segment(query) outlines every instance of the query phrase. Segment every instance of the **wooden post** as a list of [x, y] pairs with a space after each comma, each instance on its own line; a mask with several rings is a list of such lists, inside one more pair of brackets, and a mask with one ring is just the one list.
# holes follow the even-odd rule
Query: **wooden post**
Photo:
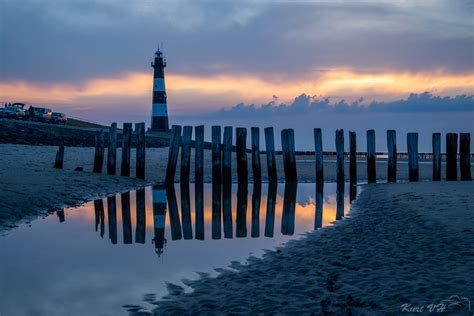
[[246, 146], [247, 131], [246, 128], [236, 128], [236, 149], [237, 163], [238, 183], [245, 183], [247, 186], [248, 180], [248, 174]]
[[372, 129], [367, 131], [367, 175], [368, 183], [375, 183], [376, 181], [376, 159], [375, 138], [375, 130]]
[[135, 243], [145, 244], [146, 228], [146, 212], [145, 193], [145, 189], [138, 189], [136, 192], [136, 222], [135, 239]]
[[221, 239], [221, 219], [222, 179], [222, 164], [221, 157], [222, 159], [221, 146], [221, 126], [212, 126], [212, 239]]
[[260, 235], [260, 223], [259, 219], [260, 215], [260, 207], [261, 199], [262, 183], [259, 181], [255, 182], [254, 182], [253, 186], [252, 203], [252, 216], [251, 233], [251, 237], [259, 237]]
[[260, 148], [259, 144], [260, 136], [259, 131], [261, 130], [257, 127], [252, 127], [251, 130], [251, 135], [252, 157], [252, 161], [253, 179], [254, 183], [263, 181], [262, 180], [261, 166], [260, 159]]
[[145, 123], [136, 123], [135, 128], [137, 136], [136, 159], [136, 177], [140, 179], [145, 179], [145, 162], [146, 148], [145, 127]]
[[131, 244], [132, 242], [132, 228], [131, 224], [130, 203], [130, 192], [126, 192], [121, 194], [122, 216], [123, 238], [124, 245], [125, 244]]
[[101, 173], [104, 159], [104, 150], [105, 152], [104, 145], [104, 136], [102, 128], [101, 130], [96, 133], [95, 140], [95, 150], [94, 161], [93, 172], [96, 173]]
[[236, 238], [247, 237], [246, 217], [247, 211], [247, 197], [248, 191], [247, 182], [238, 182], [237, 200], [236, 221]]
[[122, 138], [122, 151], [121, 172], [121, 176], [130, 176], [130, 166], [131, 146], [132, 124], [130, 123], [124, 123], [123, 125]]
[[103, 200], [101, 199], [96, 199], [98, 200], [94, 200], [94, 207], [96, 215], [96, 221], [95, 230], [97, 233], [99, 224], [100, 224], [102, 236], [103, 234], [103, 230], [104, 222], [103, 224], [104, 214], [104, 209]]
[[296, 160], [295, 155], [294, 133], [293, 129], [284, 129], [281, 133], [281, 137], [283, 157], [284, 162], [285, 182], [297, 182]]
[[112, 244], [117, 244], [117, 229], [116, 208], [116, 199], [115, 195], [107, 197], [108, 218], [109, 236], [110, 239]]
[[389, 182], [396, 182], [397, 164], [397, 154], [396, 135], [396, 131], [394, 130], [387, 130], [387, 137], [388, 157], [387, 178], [388, 183]]
[[275, 208], [276, 203], [276, 199], [277, 187], [278, 183], [275, 181], [271, 181], [268, 185], [267, 203], [266, 214], [265, 231], [264, 235], [267, 237], [273, 237], [274, 233]]
[[323, 162], [323, 154], [322, 137], [322, 133], [321, 128], [315, 128], [314, 131], [315, 154], [315, 159], [316, 177], [316, 181], [323, 181], [324, 177]]
[[60, 145], [58, 150], [56, 154], [55, 162], [53, 167], [57, 169], [63, 169], [63, 165], [64, 151], [64, 145]]
[[408, 163], [409, 173], [409, 181], [414, 182], [419, 181], [419, 174], [418, 151], [418, 133], [408, 133], [407, 136]]
[[351, 131], [349, 132], [350, 152], [349, 170], [350, 174], [350, 184], [352, 185], [356, 185], [357, 183], [357, 167], [356, 146], [356, 132]]
[[470, 152], [470, 133], [460, 133], [460, 166], [461, 180], [464, 181], [471, 181], [472, 179], [471, 173]]
[[267, 162], [268, 176], [269, 182], [276, 182], [278, 178], [277, 175], [276, 162], [275, 155], [274, 136], [273, 127], [268, 127], [263, 131], [265, 132], [266, 154], [267, 158]]
[[432, 138], [433, 163], [433, 172], [432, 177], [433, 181], [440, 181], [441, 179], [441, 134], [439, 133], [433, 133]]
[[230, 183], [232, 183], [232, 171], [231, 167], [232, 163], [232, 140], [233, 128], [230, 126], [226, 126], [225, 128], [224, 126], [223, 147], [223, 152], [222, 156], [223, 164], [222, 171], [223, 169], [223, 181], [221, 181], [225, 184]]
[[455, 133], [447, 133], [446, 138], [446, 181], [457, 181], [457, 141], [458, 135]]
[[336, 169], [337, 181], [341, 181], [344, 182], [345, 178], [344, 171], [344, 133], [343, 129], [340, 129], [336, 130], [336, 141], [335, 139], [336, 147], [336, 156], [337, 160], [336, 165]]
[[233, 238], [232, 215], [232, 171], [231, 167], [232, 161], [232, 138], [233, 128], [229, 126], [224, 127], [223, 146], [223, 189], [222, 196], [223, 216], [223, 220], [224, 238]]
[[169, 151], [167, 167], [166, 174], [165, 182], [169, 185], [174, 183], [176, 168], [178, 157], [179, 149], [181, 141], [181, 126], [173, 125], [171, 130], [171, 134]]
[[289, 236], [293, 235], [294, 231], [295, 212], [296, 202], [297, 182], [290, 181], [290, 182], [285, 183], [284, 199], [282, 212], [281, 233], [284, 235], [289, 235]]
[[176, 194], [174, 187], [174, 183], [166, 184], [166, 196], [168, 200], [169, 209], [169, 213], [171, 233], [172, 240], [178, 240], [182, 239], [181, 223], [180, 220], [177, 203]]
[[203, 166], [204, 144], [204, 126], [200, 125], [195, 127], [195, 235], [196, 239], [200, 240], [204, 240], [204, 209], [203, 186]]
[[323, 221], [323, 199], [324, 181], [320, 181], [322, 180], [316, 182], [316, 200], [315, 215], [315, 219], [314, 228], [315, 230], [322, 227]]
[[180, 177], [181, 191], [183, 188], [183, 186], [188, 186], [189, 191], [190, 168], [191, 143], [192, 139], [192, 126], [184, 126], [183, 131], [182, 141], [181, 148], [181, 166]]
[[108, 149], [107, 162], [107, 174], [111, 175], [115, 175], [116, 173], [116, 162], [117, 130], [117, 123], [113, 122], [115, 123], [112, 123], [109, 129]]

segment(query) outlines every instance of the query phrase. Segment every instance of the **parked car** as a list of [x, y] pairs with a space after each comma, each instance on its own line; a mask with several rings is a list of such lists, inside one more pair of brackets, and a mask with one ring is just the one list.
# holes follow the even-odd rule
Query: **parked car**
[[25, 111], [22, 109], [18, 107], [9, 106], [11, 107], [9, 107], [1, 108], [0, 117], [14, 119], [25, 119], [26, 115]]
[[31, 113], [29, 113], [32, 120], [42, 122], [50, 122], [51, 120], [52, 114], [52, 110], [47, 108], [37, 107], [32, 107], [32, 109], [28, 111]]
[[57, 112], [52, 112], [51, 119], [51, 123], [56, 124], [60, 124], [65, 125], [67, 121], [67, 117], [66, 114]]

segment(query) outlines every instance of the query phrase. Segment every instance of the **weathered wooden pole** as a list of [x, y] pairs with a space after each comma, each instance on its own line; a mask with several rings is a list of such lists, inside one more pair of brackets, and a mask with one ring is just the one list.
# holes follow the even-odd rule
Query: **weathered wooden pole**
[[455, 133], [447, 133], [446, 138], [446, 181], [457, 181], [457, 147], [458, 135]]
[[409, 177], [409, 181], [414, 182], [419, 181], [419, 174], [418, 151], [418, 133], [407, 133], [407, 141], [408, 159]]
[[357, 167], [356, 146], [356, 132], [352, 131], [349, 132], [350, 153], [349, 162], [350, 184], [352, 185], [356, 185], [357, 183]]
[[130, 176], [130, 165], [131, 147], [132, 125], [131, 123], [124, 123], [123, 125], [122, 138], [122, 151], [121, 172], [121, 176]]
[[460, 133], [460, 166], [461, 180], [464, 181], [471, 181], [472, 179], [471, 173], [470, 152], [470, 133]]
[[143, 244], [145, 243], [146, 229], [146, 214], [145, 193], [145, 189], [138, 189], [136, 192], [136, 222], [135, 239], [135, 243], [139, 243]]
[[251, 130], [251, 136], [252, 158], [252, 163], [253, 179], [254, 183], [263, 181], [262, 180], [261, 164], [260, 159], [260, 147], [259, 142], [260, 144], [260, 136], [259, 131], [261, 130], [257, 127], [252, 127]]
[[56, 154], [55, 162], [53, 167], [57, 169], [63, 169], [64, 150], [64, 145], [60, 145]]
[[195, 235], [196, 239], [200, 240], [204, 240], [204, 208], [203, 185], [203, 166], [204, 144], [204, 126], [200, 125], [195, 127]]
[[232, 171], [231, 167], [232, 163], [232, 138], [233, 128], [229, 126], [224, 127], [223, 146], [223, 190], [222, 195], [223, 217], [223, 222], [224, 238], [232, 238], [233, 234], [232, 219]]
[[337, 130], [336, 131], [336, 136], [335, 140], [336, 146], [336, 169], [337, 181], [342, 181], [343, 183], [345, 179], [344, 170], [344, 133], [343, 129], [339, 129]]
[[315, 128], [314, 131], [315, 156], [315, 163], [316, 181], [323, 181], [324, 177], [323, 160], [323, 154], [322, 137], [322, 133], [321, 128]]
[[248, 184], [248, 172], [247, 161], [246, 144], [247, 132], [246, 128], [236, 128], [236, 148], [237, 164], [238, 182]]
[[269, 182], [276, 182], [278, 178], [277, 175], [275, 153], [274, 136], [273, 127], [268, 127], [264, 129], [265, 134], [266, 152], [267, 162], [268, 178]]
[[188, 186], [189, 191], [190, 169], [191, 143], [192, 139], [192, 126], [184, 126], [181, 147], [181, 159], [180, 180], [181, 190], [184, 186]]
[[107, 174], [111, 175], [115, 175], [116, 173], [116, 159], [117, 137], [117, 123], [113, 122], [115, 123], [112, 123], [109, 129], [108, 149], [107, 152]]
[[432, 180], [435, 181], [440, 181], [441, 179], [441, 134], [439, 133], [433, 133], [432, 138], [433, 163], [433, 169]]
[[132, 242], [132, 227], [131, 223], [130, 204], [130, 195], [129, 191], [121, 194], [122, 216], [123, 239], [123, 244], [131, 244]]
[[389, 182], [396, 182], [397, 172], [397, 154], [396, 135], [396, 131], [394, 130], [387, 130], [387, 137], [388, 157], [387, 178], [388, 183]]
[[222, 207], [221, 203], [222, 199], [222, 169], [221, 136], [221, 126], [212, 126], [212, 194], [212, 239], [221, 239], [221, 219]]
[[140, 179], [145, 179], [145, 162], [146, 148], [145, 127], [145, 123], [136, 123], [135, 125], [135, 129], [137, 136], [136, 159], [136, 177]]
[[104, 134], [102, 129], [96, 133], [95, 138], [95, 150], [94, 161], [93, 172], [96, 173], [101, 173], [104, 160], [104, 150], [105, 152], [104, 145], [105, 147], [104, 140]]
[[175, 182], [174, 181], [176, 169], [178, 157], [179, 149], [181, 141], [181, 126], [173, 125], [171, 131], [168, 160], [165, 180], [167, 184], [171, 184]]
[[268, 185], [267, 204], [266, 209], [266, 213], [265, 230], [264, 235], [267, 237], [273, 237], [274, 233], [275, 208], [276, 203], [276, 199], [277, 187], [278, 183], [275, 181], [271, 181]]
[[372, 129], [367, 131], [367, 175], [368, 183], [375, 183], [376, 181], [376, 159], [375, 138], [375, 130]]
[[281, 131], [281, 139], [284, 164], [285, 182], [297, 182], [297, 176], [296, 163], [295, 152], [294, 133], [293, 129], [285, 129]]

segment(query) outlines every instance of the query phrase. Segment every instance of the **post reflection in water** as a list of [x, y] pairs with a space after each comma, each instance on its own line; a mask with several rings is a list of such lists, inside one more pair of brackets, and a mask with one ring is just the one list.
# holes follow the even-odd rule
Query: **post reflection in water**
[[[345, 184], [342, 180], [336, 183], [336, 192], [324, 197], [324, 182], [317, 182], [315, 199], [311, 199], [307, 192], [308, 185], [300, 184], [303, 188], [303, 195], [307, 200], [297, 203], [298, 184], [294, 182], [288, 182], [284, 184], [284, 192], [281, 203], [278, 196], [278, 184], [275, 180], [267, 184], [268, 188], [267, 195], [262, 195], [262, 182], [251, 184], [252, 188], [251, 202], [252, 207], [251, 214], [247, 213], [249, 199], [248, 184], [243, 182], [237, 184], [237, 200], [235, 214], [232, 209], [232, 201], [234, 186], [230, 183], [223, 183], [221, 204], [222, 208], [225, 238], [233, 238], [233, 218], [235, 222], [235, 238], [247, 237], [247, 220], [251, 220], [251, 238], [258, 238], [263, 228], [265, 237], [274, 238], [275, 219], [281, 220], [281, 234], [285, 236], [292, 236], [295, 232], [295, 221], [301, 222], [308, 215], [299, 213], [308, 207], [314, 205], [314, 225], [310, 228], [315, 230], [322, 227], [334, 219], [341, 219], [344, 215], [345, 208], [344, 203]], [[207, 228], [210, 232], [220, 226], [215, 224], [216, 217], [213, 216], [212, 205], [216, 205], [213, 193], [211, 207], [204, 208], [204, 187], [200, 191], [197, 185], [194, 193], [195, 205], [191, 204], [191, 193], [187, 185], [180, 185], [181, 211], [178, 207], [175, 185], [156, 184], [152, 187], [153, 237], [152, 242], [158, 255], [163, 253], [166, 242], [167, 212], [169, 217], [169, 229], [172, 240], [193, 239], [192, 226], [195, 219], [195, 239], [203, 240]], [[145, 189], [136, 190], [136, 206], [132, 215], [130, 192], [121, 194], [121, 215], [123, 234], [123, 244], [132, 244], [132, 222], [135, 221], [135, 243], [145, 244], [147, 227], [146, 216], [147, 210]], [[112, 244], [117, 244], [117, 211], [116, 196], [107, 197], [108, 225], [109, 238]], [[102, 199], [94, 200], [95, 229], [103, 237], [105, 224], [104, 203]], [[266, 207], [264, 223], [260, 222], [260, 207], [262, 203], [262, 196]], [[218, 239], [215, 232], [211, 239]], [[195, 216], [191, 216], [193, 207]], [[324, 207], [328, 213], [323, 214]], [[280, 211], [276, 212], [279, 204]], [[180, 212], [182, 217], [180, 221]]]
[[[153, 198], [153, 219], [154, 235], [153, 242], [155, 246], [155, 252], [159, 257], [163, 252], [165, 243], [166, 243], [165, 235], [166, 213], [166, 206], [167, 198], [164, 185], [154, 185], [152, 189], [153, 191], [152, 200]], [[176, 205], [176, 199], [174, 196], [174, 201]], [[171, 210], [170, 212], [170, 223], [171, 221]], [[179, 215], [178, 217], [178, 226], [179, 224]], [[173, 195], [174, 193], [174, 186], [173, 188]], [[178, 232], [181, 233], [181, 231]]]
[[113, 244], [117, 244], [117, 228], [116, 207], [116, 197], [114, 196], [110, 196], [112, 197], [107, 197], [108, 218], [109, 233], [109, 237], [112, 243]]
[[287, 182], [285, 185], [284, 199], [283, 206], [281, 225], [281, 233], [284, 235], [294, 235], [295, 212], [296, 202], [297, 182]]
[[277, 189], [278, 183], [275, 181], [271, 181], [268, 186], [267, 205], [266, 213], [265, 230], [265, 234], [264, 232], [265, 237], [273, 237], [274, 233], [275, 210]]
[[247, 210], [247, 200], [248, 190], [247, 183], [241, 182], [238, 183], [237, 198], [236, 223], [236, 238], [242, 238], [247, 236], [247, 228], [246, 224]]
[[251, 233], [251, 237], [259, 237], [260, 235], [260, 207], [261, 197], [262, 185], [260, 181], [256, 181], [253, 186], [252, 203], [252, 212]]
[[135, 243], [145, 244], [146, 235], [146, 214], [145, 193], [145, 189], [140, 189], [136, 191], [136, 222], [135, 239]]
[[322, 227], [323, 221], [323, 204], [324, 194], [323, 195], [324, 188], [324, 182], [319, 180], [316, 184], [316, 188], [315, 217], [314, 228], [315, 230]]
[[131, 223], [130, 204], [130, 192], [126, 192], [121, 194], [122, 214], [123, 239], [123, 243], [126, 244], [131, 244], [132, 242], [132, 227]]

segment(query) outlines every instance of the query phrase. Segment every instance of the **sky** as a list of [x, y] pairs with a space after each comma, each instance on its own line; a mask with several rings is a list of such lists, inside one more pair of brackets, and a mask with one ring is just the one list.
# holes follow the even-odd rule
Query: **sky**
[[[168, 63], [165, 73], [170, 121], [182, 123], [198, 117], [203, 121], [224, 113], [226, 118], [258, 116], [263, 120], [269, 115], [268, 106], [301, 110], [294, 107], [304, 95], [312, 105], [326, 102], [327, 110], [350, 123], [350, 112], [368, 112], [376, 121], [388, 112], [428, 114], [447, 111], [453, 123], [458, 121], [460, 112], [467, 113], [461, 125], [471, 129], [474, 109], [474, 2], [465, 0], [377, 1], [264, 1], [243, 1], [69, 0], [1, 0], [0, 102], [21, 101], [34, 104], [42, 104], [75, 116], [103, 123], [144, 120], [148, 123], [151, 110], [152, 70], [150, 64], [157, 46], [162, 46]], [[268, 110], [255, 112], [262, 107]]]

